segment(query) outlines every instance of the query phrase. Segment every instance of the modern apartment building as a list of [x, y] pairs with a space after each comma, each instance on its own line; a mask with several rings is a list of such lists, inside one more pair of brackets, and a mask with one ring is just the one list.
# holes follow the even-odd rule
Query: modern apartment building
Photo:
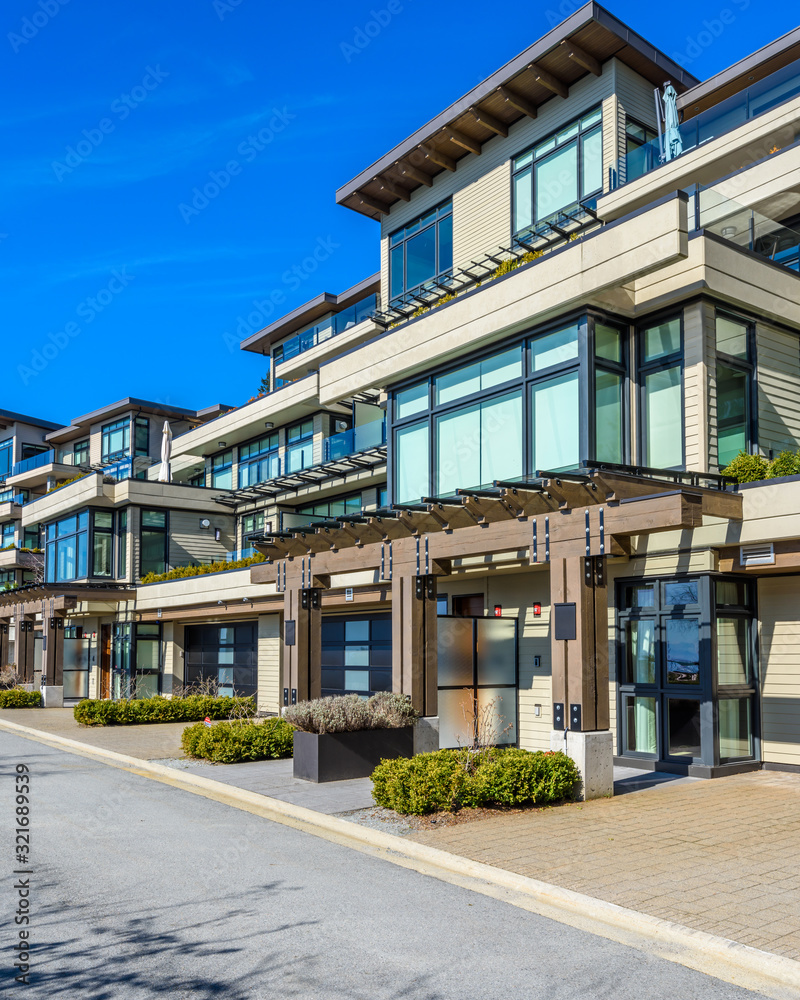
[[[58, 579], [0, 598], [0, 615], [52, 629], [113, 636], [109, 677], [129, 678], [112, 691], [95, 661], [81, 670], [81, 690], [123, 695], [140, 673], [162, 691], [209, 676], [224, 688], [256, 693], [263, 712], [324, 693], [406, 692], [449, 747], [465, 739], [464, 697], [494, 713], [497, 740], [532, 749], [564, 747], [582, 763], [589, 795], [608, 791], [611, 761], [709, 777], [762, 766], [800, 769], [800, 477], [771, 478], [738, 487], [720, 472], [741, 452], [766, 458], [800, 449], [800, 28], [702, 83], [596, 3], [589, 3], [340, 188], [337, 202], [374, 220], [381, 270], [340, 294], [323, 294], [243, 342], [242, 347], [270, 357], [270, 391], [240, 408], [190, 420], [173, 438], [171, 484], [159, 483], [154, 425], [149, 460], [112, 485], [97, 471], [57, 491], [81, 501], [67, 510], [44, 497], [22, 505], [21, 522], [52, 526], [77, 509], [128, 512], [131, 536], [124, 596], [104, 611]], [[234, 569], [170, 579], [170, 571], [217, 555], [179, 540], [175, 510], [188, 510], [198, 523], [212, 520]], [[164, 531], [156, 581], [143, 583], [144, 529]], [[128, 674], [113, 661], [116, 628], [128, 629]], [[145, 510], [170, 510], [162, 525], [144, 524]], [[69, 427], [49, 434], [54, 443], [80, 439]], [[45, 676], [59, 677], [56, 653]]]

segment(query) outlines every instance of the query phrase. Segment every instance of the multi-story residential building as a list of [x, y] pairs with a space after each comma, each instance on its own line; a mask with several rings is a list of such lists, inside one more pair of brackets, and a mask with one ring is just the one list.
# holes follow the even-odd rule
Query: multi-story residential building
[[[230, 518], [234, 555], [257, 551], [266, 561], [221, 572], [141, 584], [112, 618], [140, 635], [161, 690], [211, 676], [226, 690], [256, 691], [261, 709], [273, 713], [294, 700], [339, 692], [402, 691], [437, 729], [442, 747], [468, 739], [463, 705], [491, 706], [498, 741], [533, 749], [563, 746], [581, 761], [589, 795], [608, 792], [611, 760], [709, 777], [762, 766], [800, 769], [800, 666], [797, 642], [800, 589], [800, 476], [736, 485], [720, 473], [740, 452], [771, 459], [800, 443], [800, 28], [702, 83], [602, 8], [589, 3], [344, 185], [338, 203], [379, 222], [380, 272], [339, 295], [323, 294], [241, 344], [272, 359], [270, 393], [175, 436], [171, 484], [120, 482], [112, 489], [197, 490], [198, 502]], [[24, 597], [19, 595], [0, 608], [10, 618]], [[58, 611], [73, 628], [74, 606]]]

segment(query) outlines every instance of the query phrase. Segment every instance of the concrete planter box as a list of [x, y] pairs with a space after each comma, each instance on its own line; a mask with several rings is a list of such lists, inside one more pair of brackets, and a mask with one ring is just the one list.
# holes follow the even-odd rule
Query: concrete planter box
[[414, 726], [408, 726], [397, 729], [381, 729], [329, 734], [312, 734], [299, 731], [294, 732], [293, 777], [316, 782], [334, 781], [369, 776], [383, 758], [411, 757], [414, 753]]

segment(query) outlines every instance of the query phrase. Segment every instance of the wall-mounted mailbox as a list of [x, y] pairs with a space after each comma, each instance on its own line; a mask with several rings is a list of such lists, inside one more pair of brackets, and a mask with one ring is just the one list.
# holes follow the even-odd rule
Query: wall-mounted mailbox
[[286, 620], [284, 623], [284, 644], [287, 646], [291, 646], [295, 645], [296, 639], [296, 624], [295, 620]]
[[553, 605], [554, 635], [555, 640], [560, 641], [570, 641], [576, 639], [576, 603], [556, 603]]

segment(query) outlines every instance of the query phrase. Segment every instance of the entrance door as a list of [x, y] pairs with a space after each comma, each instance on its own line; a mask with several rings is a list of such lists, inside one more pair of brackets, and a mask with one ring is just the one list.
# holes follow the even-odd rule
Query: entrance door
[[100, 699], [109, 699], [111, 696], [111, 663], [112, 641], [112, 626], [104, 623], [101, 627], [100, 660]]
[[454, 595], [452, 599], [452, 615], [458, 617], [484, 617], [484, 598], [483, 594], [474, 594], [472, 595]]
[[518, 666], [517, 643], [517, 618], [438, 616], [438, 705], [441, 747], [471, 746], [476, 735], [483, 744], [514, 745], [517, 741]]

